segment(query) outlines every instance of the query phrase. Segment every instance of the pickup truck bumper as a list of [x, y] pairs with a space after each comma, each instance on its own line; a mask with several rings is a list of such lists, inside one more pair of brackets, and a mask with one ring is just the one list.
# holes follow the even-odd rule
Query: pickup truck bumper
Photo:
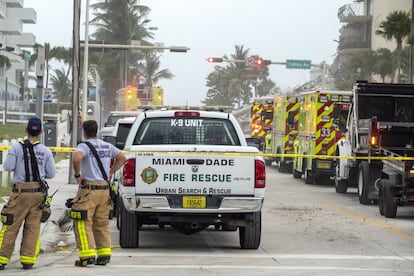
[[163, 196], [140, 196], [124, 194], [121, 197], [123, 204], [128, 212], [156, 212], [179, 213], [251, 213], [260, 211], [263, 205], [263, 198], [251, 197], [224, 197], [219, 207], [217, 208], [196, 208], [198, 209], [190, 208], [171, 208], [168, 201], [167, 197]]

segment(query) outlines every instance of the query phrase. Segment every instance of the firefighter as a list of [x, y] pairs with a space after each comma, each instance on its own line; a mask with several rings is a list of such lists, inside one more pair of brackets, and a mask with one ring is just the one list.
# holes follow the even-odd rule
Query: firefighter
[[271, 130], [267, 130], [267, 133], [265, 137], [265, 152], [268, 153], [270, 152], [271, 154], [272, 148], [272, 135]]
[[[81, 143], [77, 146], [72, 163], [74, 172], [74, 176], [79, 186], [77, 194], [75, 198], [72, 202], [71, 216], [74, 223], [74, 232], [78, 250], [79, 258], [74, 265], [83, 267], [91, 264], [100, 265], [105, 265], [110, 262], [111, 250], [111, 246], [109, 224], [109, 213], [112, 206], [112, 202], [110, 198], [109, 184], [104, 178], [111, 179], [113, 175], [125, 162], [125, 155], [117, 148], [111, 144], [97, 138], [97, 134], [98, 126], [96, 121], [92, 120], [88, 120], [83, 123], [83, 135], [86, 141], [90, 143], [96, 150], [97, 155], [102, 164], [103, 173], [93, 152], [86, 143]], [[114, 160], [112, 167], [110, 165], [112, 157]]]
[[[34, 117], [29, 119], [26, 130], [28, 136], [27, 140], [14, 143], [3, 164], [5, 171], [14, 171], [12, 193], [8, 201], [5, 205], [1, 213], [2, 228], [0, 234], [0, 270], [3, 270], [9, 261], [15, 246], [15, 241], [21, 226], [24, 222], [20, 253], [20, 261], [24, 269], [31, 269], [36, 262], [40, 247], [40, 229], [43, 210], [40, 205], [44, 202], [46, 193], [44, 185], [46, 185], [45, 178], [49, 179], [54, 177], [56, 172], [54, 158], [49, 148], [39, 142], [38, 137], [42, 132], [42, 124], [39, 118]], [[36, 159], [36, 163], [31, 162], [31, 158]]]

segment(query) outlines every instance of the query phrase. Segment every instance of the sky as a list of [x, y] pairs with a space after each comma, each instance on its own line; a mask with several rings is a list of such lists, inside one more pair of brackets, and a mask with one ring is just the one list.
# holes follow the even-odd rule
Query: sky
[[[352, 0], [209, 0], [140, 0], [140, 4], [148, 6], [151, 10], [148, 19], [152, 20], [147, 27], [157, 27], [154, 42], [162, 43], [166, 46], [184, 46], [191, 49], [186, 53], [172, 53], [165, 50], [161, 55], [161, 69], [168, 69], [176, 76], [171, 80], [162, 80], [157, 84], [164, 88], [166, 105], [201, 105], [201, 100], [205, 99], [207, 93], [206, 78], [218, 63], [209, 63], [205, 60], [211, 56], [221, 57], [235, 53], [235, 45], [242, 46], [252, 55], [258, 55], [265, 59], [278, 62], [284, 62], [288, 59], [311, 60], [312, 64], [318, 64], [325, 61], [330, 65], [335, 57], [341, 24], [337, 16], [338, 10], [341, 6], [352, 3]], [[48, 42], [53, 46], [72, 47], [73, 17], [73, 0], [24, 0], [24, 7], [35, 8], [37, 15], [37, 24], [24, 24], [23, 30], [34, 34], [38, 43]], [[286, 90], [309, 80], [309, 70], [297, 69], [288, 69], [283, 65], [269, 65], [269, 77], [279, 87]], [[84, 40], [85, 26], [86, 0], [81, 2], [81, 40]], [[59, 69], [63, 65], [56, 64], [54, 69]], [[88, 17], [92, 20], [92, 8]], [[97, 1], [90, 0], [90, 4]], [[90, 28], [89, 33], [94, 31]]]

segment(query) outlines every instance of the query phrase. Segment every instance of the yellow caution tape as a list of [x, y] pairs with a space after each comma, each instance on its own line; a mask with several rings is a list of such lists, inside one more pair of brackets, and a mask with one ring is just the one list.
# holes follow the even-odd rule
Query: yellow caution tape
[[[125, 154], [133, 154], [139, 156], [151, 156], [163, 154], [164, 155], [186, 155], [209, 156], [259, 156], [271, 158], [272, 157], [297, 158], [299, 157], [304, 158], [325, 159], [329, 160], [338, 159], [368, 160], [386, 160], [409, 161], [414, 161], [414, 157], [402, 156], [335, 156], [317, 155], [295, 154], [282, 154], [260, 153], [248, 153], [226, 152], [176, 152], [172, 151], [168, 152], [158, 152], [156, 151], [152, 152], [144, 151], [146, 152], [125, 151], [121, 151]], [[76, 151], [76, 148], [66, 147], [48, 147], [53, 152], [71, 153]], [[11, 146], [0, 146], [0, 151], [10, 150]]]

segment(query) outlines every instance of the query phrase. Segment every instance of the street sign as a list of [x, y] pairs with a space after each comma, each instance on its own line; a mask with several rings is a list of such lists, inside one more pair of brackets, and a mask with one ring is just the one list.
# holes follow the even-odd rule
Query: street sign
[[30, 51], [24, 50], [22, 50], [22, 54], [23, 60], [28, 61], [30, 61], [31, 57], [31, 55]]
[[286, 60], [286, 68], [289, 69], [310, 69], [311, 67], [311, 60], [295, 60], [290, 59]]

